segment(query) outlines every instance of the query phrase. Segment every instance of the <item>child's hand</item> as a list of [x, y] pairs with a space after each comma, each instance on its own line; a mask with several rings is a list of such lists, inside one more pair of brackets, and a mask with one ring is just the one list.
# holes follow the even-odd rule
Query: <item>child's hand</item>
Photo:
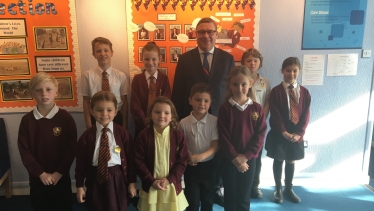
[[298, 142], [299, 138], [300, 140], [300, 135], [296, 134], [297, 133], [292, 133], [291, 140], [289, 141], [294, 142]]
[[54, 181], [52, 177], [51, 178], [51, 174], [44, 172], [40, 175], [39, 176], [39, 177], [41, 181], [44, 185], [50, 185], [54, 184]]
[[128, 193], [131, 199], [132, 198], [136, 196], [136, 184], [134, 183], [130, 183], [128, 187]]
[[161, 184], [160, 182], [161, 185], [164, 189], [165, 191], [167, 187], [170, 183], [168, 180], [169, 179], [163, 178], [161, 180]]
[[77, 190], [77, 194], [76, 192], [77, 199], [79, 203], [84, 203], [85, 201], [85, 191], [83, 187], [78, 187]]
[[57, 172], [53, 172], [55, 173], [51, 174], [51, 176], [54, 182], [54, 185], [56, 185], [61, 178], [62, 176], [63, 175]]
[[192, 154], [194, 155], [189, 155], [189, 157], [188, 164], [192, 166], [196, 166], [198, 162], [200, 162], [202, 160], [200, 154]]
[[163, 181], [159, 180], [155, 180], [153, 184], [152, 185], [153, 188], [157, 190], [166, 190], [166, 189], [162, 187], [161, 182]]
[[242, 154], [238, 154], [238, 155], [234, 160], [233, 158], [232, 162], [237, 168], [241, 165], [247, 162], [248, 160], [246, 156]]
[[237, 168], [239, 172], [244, 173], [249, 169], [249, 165], [246, 163], [244, 163], [238, 167]]

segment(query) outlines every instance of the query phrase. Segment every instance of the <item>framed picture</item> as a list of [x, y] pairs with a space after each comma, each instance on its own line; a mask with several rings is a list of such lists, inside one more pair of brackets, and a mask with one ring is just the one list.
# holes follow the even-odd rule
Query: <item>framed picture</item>
[[159, 67], [158, 70], [166, 75], [167, 75], [167, 68], [163, 67]]
[[25, 75], [30, 75], [30, 69], [29, 62], [28, 58], [18, 58], [16, 59], [0, 59], [0, 76], [6, 76]]
[[186, 47], [185, 50], [185, 52], [187, 52], [197, 47]]
[[191, 24], [185, 24], [184, 27], [184, 31], [185, 29], [184, 33], [188, 36], [189, 40], [196, 40], [196, 29], [194, 27], [193, 28]]
[[72, 86], [72, 82], [71, 77], [56, 77], [56, 79], [58, 82], [58, 93], [56, 99], [57, 100], [62, 100], [73, 99]]
[[160, 48], [161, 58], [161, 62], [159, 63], [166, 63], [166, 47], [158, 47]]
[[182, 47], [170, 47], [170, 62], [173, 63], [177, 63], [180, 55], [182, 54]]
[[138, 47], [138, 62], [142, 62], [142, 51], [143, 47]]
[[12, 80], [1, 80], [0, 83], [1, 83], [2, 97], [3, 101], [19, 101], [32, 100], [31, 94], [29, 91], [29, 84], [30, 80], [28, 79], [14, 79]]
[[153, 33], [153, 38], [155, 41], [160, 40], [165, 40], [165, 34], [166, 36], [165, 31], [166, 33], [165, 28], [165, 24], [156, 24], [155, 27], [156, 25], [156, 29]]
[[170, 33], [169, 39], [172, 40], [177, 40], [177, 34], [178, 36], [181, 32], [181, 25], [179, 24], [170, 24], [169, 27], [169, 35]]
[[0, 21], [0, 37], [27, 37], [27, 32], [26, 27], [25, 18], [17, 18], [11, 19], [1, 18]]
[[0, 38], [0, 55], [8, 55], [23, 54], [27, 54], [28, 52], [26, 38]]
[[138, 26], [139, 29], [137, 33], [138, 35], [138, 40], [145, 41], [150, 40], [150, 38], [149, 31], [144, 28], [144, 25], [140, 24]]
[[38, 72], [72, 72], [71, 57], [69, 56], [35, 56], [36, 70]]
[[67, 34], [66, 31], [67, 31], [66, 27], [34, 27], [34, 33], [36, 46], [36, 50], [68, 50]]

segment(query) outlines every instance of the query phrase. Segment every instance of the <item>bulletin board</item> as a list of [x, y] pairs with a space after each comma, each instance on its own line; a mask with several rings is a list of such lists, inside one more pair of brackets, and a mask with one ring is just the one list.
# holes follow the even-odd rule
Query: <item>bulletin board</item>
[[0, 4], [0, 98], [1, 96], [0, 106], [1, 112], [29, 112], [35, 105], [28, 88], [31, 77], [38, 72], [46, 72], [54, 76], [58, 82], [58, 94], [55, 100], [56, 104], [60, 107], [70, 111], [82, 111], [82, 101], [78, 100], [77, 91], [77, 76], [80, 77], [81, 73], [79, 66], [79, 50], [76, 24], [75, 5], [74, 0], [51, 0], [41, 3], [29, 1], [15, 0], [8, 0]]
[[143, 68], [141, 51], [143, 46], [150, 41], [154, 41], [160, 48], [162, 57], [159, 69], [168, 75], [170, 83], [173, 84], [174, 73], [179, 56], [189, 50], [194, 49], [197, 45], [195, 30], [198, 19], [205, 17], [210, 17], [216, 22], [218, 35], [215, 47], [220, 48], [228, 52], [234, 56], [234, 60], [239, 62], [244, 51], [253, 47], [258, 48], [259, 42], [259, 34], [260, 0], [159, 0], [127, 0], [126, 4], [130, 69], [131, 76], [140, 72]]

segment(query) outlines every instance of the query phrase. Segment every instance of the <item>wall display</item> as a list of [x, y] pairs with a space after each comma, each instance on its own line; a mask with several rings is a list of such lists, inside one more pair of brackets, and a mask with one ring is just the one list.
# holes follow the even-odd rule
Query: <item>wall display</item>
[[158, 68], [158, 70], [166, 75], [167, 75], [167, 68]]
[[158, 25], [154, 25], [156, 26], [156, 30], [154, 30], [153, 40], [154, 39], [156, 41], [161, 40], [159, 41], [164, 40], [165, 40], [165, 24], [156, 24]]
[[57, 100], [71, 100], [73, 99], [72, 86], [72, 82], [70, 77], [63, 77], [59, 78], [56, 78], [56, 79], [58, 82], [58, 93], [56, 99]]
[[29, 62], [28, 58], [16, 58], [14, 59], [0, 59], [0, 76], [11, 76], [26, 75], [30, 75], [30, 69]]
[[72, 70], [71, 61], [71, 57], [69, 56], [62, 56], [58, 57], [52, 56], [37, 56], [35, 57], [36, 67], [36, 71], [39, 72], [71, 72]]
[[[139, 46], [144, 46], [144, 39], [140, 39], [142, 31], [149, 31], [149, 40], [155, 41], [157, 45], [161, 47], [162, 62], [162, 66], [167, 68], [169, 81], [172, 85], [178, 59], [180, 55], [197, 46], [196, 27], [199, 20], [204, 17], [209, 17], [213, 19], [217, 26], [217, 38], [215, 47], [223, 49], [233, 55], [235, 61], [240, 61], [244, 51], [252, 47], [258, 48], [259, 40], [260, 4], [261, 0], [237, 0], [233, 1], [229, 0], [211, 1], [154, 1], [126, 0], [126, 13], [127, 15], [128, 37], [133, 38], [128, 40], [129, 54], [129, 61], [134, 61], [134, 63], [130, 63], [130, 77], [136, 74], [138, 74], [143, 65], [139, 59]], [[145, 34], [146, 39], [148, 39], [146, 32]]]
[[362, 48], [365, 22], [365, 16], [367, 4], [367, 0], [347, 0], [343, 1], [329, 0], [320, 1], [314, 0], [306, 0], [305, 3], [303, 36], [302, 49], [347, 49]]
[[31, 95], [29, 91], [29, 84], [30, 80], [26, 79], [14, 79], [12, 80], [2, 80], [0, 81], [1, 85], [2, 95], [2, 101], [24, 101], [26, 100], [31, 101], [32, 99]]
[[35, 40], [36, 46], [36, 50], [66, 50], [68, 49], [66, 32], [66, 28], [64, 27], [35, 27], [34, 30]]
[[0, 38], [0, 55], [12, 55], [23, 54], [27, 54], [28, 52], [26, 41], [26, 38]]
[[358, 54], [328, 54], [327, 71], [327, 76], [352, 76], [357, 74], [358, 60]]
[[80, 80], [76, 78], [81, 75], [80, 66], [76, 65], [80, 63], [79, 53], [78, 35], [77, 30], [75, 4], [75, 0], [49, 0], [48, 3], [27, 3], [20, 1], [7, 9], [0, 9], [1, 16], [0, 23], [0, 78], [1, 84], [0, 89], [0, 110], [3, 112], [29, 112], [35, 105], [28, 90], [28, 85], [32, 76], [39, 72], [46, 72], [54, 76], [59, 82], [59, 93], [56, 99], [56, 104], [63, 109], [70, 111], [83, 111], [83, 105], [82, 98], [78, 97], [77, 88], [80, 84]]
[[171, 47], [170, 50], [170, 62], [174, 63], [178, 62], [179, 56], [183, 55], [182, 54], [182, 47]]
[[19, 37], [26, 37], [27, 35], [25, 19], [23, 18], [15, 19], [17, 18], [9, 19], [2, 18], [1, 20], [0, 18], [0, 37], [14, 37], [12, 36]]

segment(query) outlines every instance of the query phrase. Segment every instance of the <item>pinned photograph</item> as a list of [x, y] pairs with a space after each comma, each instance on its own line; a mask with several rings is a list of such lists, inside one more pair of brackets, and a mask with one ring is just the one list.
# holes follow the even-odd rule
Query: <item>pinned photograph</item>
[[145, 29], [143, 24], [139, 24], [138, 27], [139, 27], [138, 34], [138, 40], [143, 41], [145, 41], [150, 40], [149, 31], [146, 29]]
[[3, 55], [11, 55], [22, 54], [26, 54], [28, 53], [26, 41], [26, 38], [0, 38], [0, 54]]
[[186, 47], [185, 50], [185, 52], [187, 52], [197, 47]]
[[170, 24], [169, 27], [169, 31], [170, 35], [169, 39], [172, 40], [177, 40], [177, 36], [181, 33], [181, 25], [179, 24]]
[[32, 100], [31, 94], [29, 91], [29, 86], [30, 80], [18, 79], [14, 79], [12, 80], [4, 80], [0, 81], [1, 85], [2, 95], [3, 101], [19, 101]]
[[29, 62], [28, 58], [19, 58], [17, 59], [0, 59], [0, 76], [6, 76], [25, 75], [30, 75], [30, 71]]
[[185, 24], [184, 26], [185, 30], [185, 34], [188, 36], [189, 40], [196, 40], [196, 29], [194, 27], [193, 28], [191, 24]]
[[159, 67], [158, 70], [166, 75], [167, 75], [167, 68], [163, 68]]
[[142, 51], [143, 47], [138, 47], [138, 62], [142, 62]]
[[66, 27], [35, 27], [34, 30], [35, 40], [36, 46], [36, 50], [68, 50], [68, 45], [67, 38]]
[[165, 24], [157, 24], [159, 25], [155, 25], [157, 29], [155, 30], [153, 34], [153, 38], [155, 41], [160, 40], [165, 40]]
[[166, 63], [166, 47], [160, 47], [161, 59], [161, 63]]
[[71, 78], [69, 77], [62, 77], [60, 78], [56, 77], [56, 79], [58, 82], [58, 93], [56, 99], [57, 100], [62, 100], [73, 99], [72, 87]]
[[170, 47], [170, 59], [171, 57], [170, 62], [173, 63], [177, 63], [179, 58], [180, 55], [181, 57], [182, 53], [182, 47]]

